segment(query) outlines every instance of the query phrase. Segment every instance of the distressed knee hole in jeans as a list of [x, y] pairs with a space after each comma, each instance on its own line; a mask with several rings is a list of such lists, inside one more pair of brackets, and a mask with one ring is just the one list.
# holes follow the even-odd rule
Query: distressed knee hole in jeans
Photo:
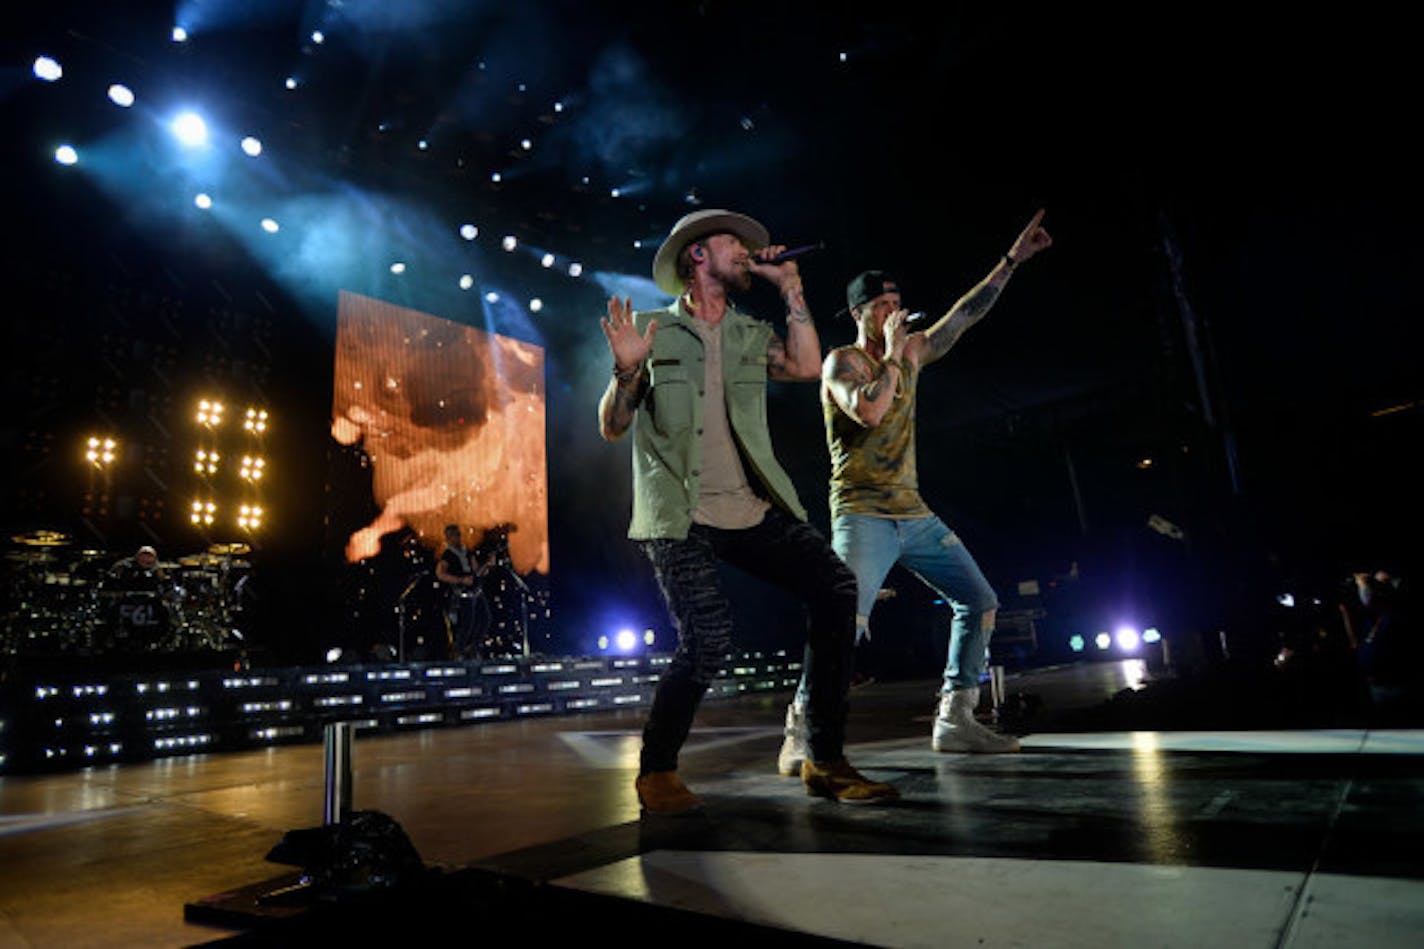
[[948, 547], [961, 546], [961, 542], [956, 533], [949, 531], [941, 538], [941, 546]]

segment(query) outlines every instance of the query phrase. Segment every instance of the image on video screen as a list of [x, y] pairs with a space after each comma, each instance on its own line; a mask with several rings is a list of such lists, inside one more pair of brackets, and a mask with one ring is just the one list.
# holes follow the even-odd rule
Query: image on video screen
[[378, 553], [382, 536], [403, 528], [413, 529], [429, 547], [439, 549], [445, 524], [459, 524], [465, 531], [467, 545], [506, 531], [512, 569], [521, 574], [549, 573], [544, 349], [528, 343], [349, 292], [342, 292], [339, 299], [331, 436], [342, 445], [360, 447], [370, 460], [375, 519], [351, 533], [345, 545], [346, 560], [353, 563]]

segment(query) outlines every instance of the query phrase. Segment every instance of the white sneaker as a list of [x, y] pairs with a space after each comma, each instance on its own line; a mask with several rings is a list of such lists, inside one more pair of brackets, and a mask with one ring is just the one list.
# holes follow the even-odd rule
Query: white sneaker
[[784, 739], [778, 758], [778, 772], [784, 776], [800, 776], [802, 762], [811, 758], [808, 742], [808, 735], [805, 717], [805, 707], [794, 702], [787, 706]]
[[958, 689], [941, 698], [938, 712], [933, 728], [931, 746], [935, 752], [1008, 753], [1021, 751], [1021, 745], [1016, 737], [999, 733], [982, 725], [974, 718], [973, 711], [978, 701], [979, 691], [977, 687], [969, 689]]

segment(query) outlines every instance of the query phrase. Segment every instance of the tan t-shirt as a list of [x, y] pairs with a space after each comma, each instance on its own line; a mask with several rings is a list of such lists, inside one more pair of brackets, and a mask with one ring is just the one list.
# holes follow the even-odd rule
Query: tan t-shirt
[[705, 372], [700, 493], [693, 515], [693, 522], [723, 529], [742, 529], [754, 526], [762, 521], [770, 504], [752, 490], [728, 421], [724, 389], [721, 327], [695, 318], [692, 322], [703, 342]]
[[832, 467], [829, 496], [831, 516], [858, 514], [890, 518], [918, 518], [932, 514], [918, 492], [915, 440], [915, 406], [918, 372], [907, 360], [892, 405], [877, 426], [866, 428], [844, 413], [823, 386], [823, 412]]

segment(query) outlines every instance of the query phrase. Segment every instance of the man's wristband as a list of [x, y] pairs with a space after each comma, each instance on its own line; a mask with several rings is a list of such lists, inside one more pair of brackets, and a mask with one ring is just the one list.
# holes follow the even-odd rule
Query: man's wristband
[[618, 385], [623, 386], [629, 385], [641, 375], [644, 367], [642, 363], [628, 370], [620, 370], [615, 362], [612, 369], [612, 373]]
[[1006, 253], [1002, 255], [1002, 261], [1011, 271], [1018, 265], [1019, 261], [1010, 254]]

